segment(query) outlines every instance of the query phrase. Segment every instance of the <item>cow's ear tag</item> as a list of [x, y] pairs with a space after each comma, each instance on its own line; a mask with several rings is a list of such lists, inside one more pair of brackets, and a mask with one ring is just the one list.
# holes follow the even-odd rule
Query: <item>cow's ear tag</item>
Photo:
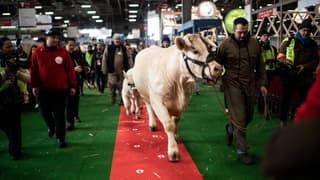
[[187, 46], [183, 38], [179, 37], [177, 37], [175, 41], [176, 41], [176, 45], [179, 50], [183, 50], [186, 49]]

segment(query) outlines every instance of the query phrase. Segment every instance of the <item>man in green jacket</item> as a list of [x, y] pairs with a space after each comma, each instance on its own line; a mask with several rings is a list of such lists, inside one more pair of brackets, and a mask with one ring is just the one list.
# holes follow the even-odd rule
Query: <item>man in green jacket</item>
[[225, 94], [227, 111], [229, 122], [226, 126], [227, 136], [227, 144], [231, 145], [234, 136], [237, 150], [238, 159], [243, 163], [248, 165], [254, 163], [253, 157], [248, 154], [249, 145], [248, 145], [246, 137], [247, 126], [253, 118], [255, 99], [256, 80], [259, 80], [260, 89], [263, 96], [267, 95], [266, 85], [267, 81], [265, 70], [265, 65], [262, 59], [260, 47], [256, 39], [249, 36], [248, 27], [248, 21], [243, 18], [238, 18], [234, 20], [233, 27], [233, 34], [223, 42], [219, 48], [217, 56], [217, 62], [223, 65], [225, 69], [225, 73], [223, 77], [224, 92]]

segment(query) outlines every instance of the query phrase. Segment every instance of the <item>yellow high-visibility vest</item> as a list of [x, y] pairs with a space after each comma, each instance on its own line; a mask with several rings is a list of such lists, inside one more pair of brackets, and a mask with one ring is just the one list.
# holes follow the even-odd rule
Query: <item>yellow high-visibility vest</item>
[[[265, 63], [267, 60], [274, 60], [275, 58], [275, 53], [273, 48], [270, 44], [270, 49], [268, 50], [263, 50], [262, 53], [262, 57]], [[268, 70], [275, 70], [275, 66], [271, 68], [269, 64], [266, 64], [265, 69]]]
[[290, 38], [290, 42], [289, 46], [287, 46], [286, 51], [286, 59], [292, 62], [293, 65], [294, 61], [295, 55], [294, 53], [295, 39], [296, 38], [291, 38], [286, 37], [282, 42], [283, 43], [289, 41]]
[[[6, 83], [2, 83], [0, 86], [0, 92], [4, 91], [5, 90], [10, 87], [10, 84]], [[0, 66], [0, 73], [4, 71], [5, 69], [4, 68]]]

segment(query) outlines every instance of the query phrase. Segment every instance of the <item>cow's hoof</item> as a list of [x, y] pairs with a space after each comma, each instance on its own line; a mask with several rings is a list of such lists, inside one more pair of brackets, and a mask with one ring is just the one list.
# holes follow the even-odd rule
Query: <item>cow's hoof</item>
[[149, 127], [149, 129], [152, 133], [153, 132], [157, 131], [157, 127], [153, 126], [154, 127]]
[[169, 161], [174, 162], [176, 162], [180, 160], [180, 156], [179, 153], [174, 153], [168, 156], [169, 160]]

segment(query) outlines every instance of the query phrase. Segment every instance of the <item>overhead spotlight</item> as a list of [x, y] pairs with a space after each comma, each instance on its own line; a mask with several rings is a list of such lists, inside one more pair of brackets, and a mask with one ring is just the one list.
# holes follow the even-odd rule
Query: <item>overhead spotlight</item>
[[176, 4], [175, 8], [183, 7], [182, 6], [181, 2], [180, 4]]
[[129, 19], [129, 22], [136, 22], [136, 19]]
[[99, 19], [101, 17], [99, 16], [92, 16], [92, 19]]
[[51, 11], [47, 11], [49, 12], [45, 12], [45, 15], [53, 15], [55, 13]]
[[130, 10], [127, 12], [132, 13], [138, 13], [138, 11], [136, 10]]
[[66, 24], [71, 22], [68, 20], [64, 20], [64, 24], [65, 22]]
[[134, 15], [129, 15], [129, 18], [136, 18], [138, 16], [136, 15], [132, 14]]
[[81, 8], [91, 8], [91, 5], [81, 5]]
[[38, 5], [38, 6], [33, 7], [36, 9], [42, 9], [42, 6]]
[[63, 17], [59, 16], [55, 16], [54, 19], [59, 20], [63, 19]]
[[1, 14], [4, 16], [10, 16], [12, 14], [9, 12], [5, 12]]
[[97, 21], [95, 22], [101, 23], [104, 21], [102, 19], [98, 19], [94, 21]]
[[129, 7], [139, 7], [139, 4], [129, 4]]
[[87, 14], [96, 14], [96, 11], [87, 11]]

